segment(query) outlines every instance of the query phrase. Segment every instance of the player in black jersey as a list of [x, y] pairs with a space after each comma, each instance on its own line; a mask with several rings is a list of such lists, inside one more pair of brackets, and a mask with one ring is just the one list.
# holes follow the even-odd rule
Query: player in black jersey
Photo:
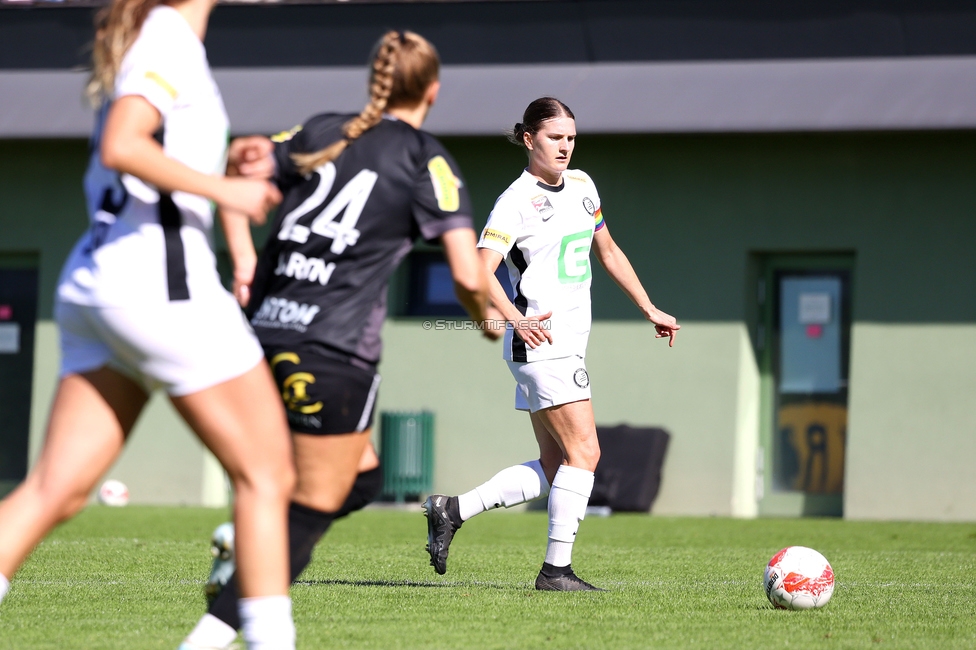
[[[314, 545], [336, 517], [365, 504], [361, 490], [352, 490], [368, 442], [379, 378], [375, 371], [381, 352], [380, 329], [385, 317], [388, 280], [417, 237], [442, 241], [459, 299], [474, 320], [483, 323], [487, 314], [487, 281], [476, 251], [470, 200], [457, 166], [445, 148], [429, 134], [419, 130], [439, 91], [439, 59], [432, 45], [416, 33], [390, 31], [381, 38], [372, 56], [369, 103], [359, 115], [322, 114], [271, 142], [254, 138], [240, 140], [231, 150], [230, 164], [249, 176], [273, 166], [273, 178], [285, 196], [251, 282], [255, 257], [245, 220], [225, 217], [225, 228], [235, 268], [235, 291], [247, 310], [284, 397], [295, 446], [298, 483], [289, 516], [292, 579], [308, 565]], [[237, 627], [236, 587], [232, 578], [211, 604], [209, 614], [200, 621], [198, 639], [218, 648], [229, 644]], [[487, 337], [498, 335], [486, 327]]]

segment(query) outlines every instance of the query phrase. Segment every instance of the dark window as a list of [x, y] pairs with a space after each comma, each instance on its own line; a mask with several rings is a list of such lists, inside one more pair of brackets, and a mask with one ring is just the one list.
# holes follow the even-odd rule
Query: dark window
[[[407, 263], [408, 284], [406, 309], [403, 315], [414, 316], [450, 316], [465, 317], [466, 313], [454, 294], [454, 285], [449, 266], [442, 251], [415, 251], [409, 257]], [[514, 296], [509, 280], [507, 268], [504, 263], [499, 265], [496, 275], [509, 297]]]
[[0, 415], [0, 497], [4, 496], [27, 476], [34, 354], [34, 338], [37, 314], [38, 282], [37, 257], [32, 255], [0, 256]]

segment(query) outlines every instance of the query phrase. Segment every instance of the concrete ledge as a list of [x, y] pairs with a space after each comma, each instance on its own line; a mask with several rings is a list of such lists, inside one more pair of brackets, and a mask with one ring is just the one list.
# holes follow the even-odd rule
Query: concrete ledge
[[[530, 99], [549, 94], [559, 96], [576, 112], [581, 133], [764, 132], [874, 130], [976, 129], [976, 57], [939, 57], [726, 62], [444, 66], [442, 95], [426, 126], [437, 135], [497, 135], [513, 125]], [[271, 133], [291, 126], [323, 111], [358, 111], [365, 102], [365, 68], [216, 68], [215, 73], [236, 133]], [[93, 115], [82, 99], [86, 73], [74, 71], [0, 72], [0, 138], [87, 138]]]

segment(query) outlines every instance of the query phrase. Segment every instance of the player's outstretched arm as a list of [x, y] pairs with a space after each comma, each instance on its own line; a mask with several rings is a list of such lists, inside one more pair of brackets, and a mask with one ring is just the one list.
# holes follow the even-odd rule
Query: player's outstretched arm
[[478, 250], [488, 281], [489, 296], [492, 308], [496, 309], [507, 322], [511, 323], [516, 334], [521, 338], [533, 349], [545, 342], [552, 344], [552, 337], [548, 329], [544, 329], [540, 324], [551, 317], [552, 311], [536, 316], [526, 317], [520, 312], [511, 301], [495, 275], [496, 270], [503, 259], [502, 255], [496, 251], [486, 248], [482, 248]]
[[268, 211], [282, 200], [277, 188], [266, 181], [204, 174], [166, 156], [161, 145], [152, 137], [162, 122], [160, 113], [150, 102], [141, 96], [129, 95], [116, 100], [111, 107], [106, 123], [101, 145], [102, 162], [106, 167], [135, 176], [167, 192], [181, 191], [206, 197], [216, 202], [219, 206], [245, 213], [253, 219], [263, 219]]
[[641, 311], [646, 319], [655, 325], [656, 338], [669, 338], [669, 346], [673, 346], [680, 326], [674, 317], [656, 308], [650, 300], [629, 260], [610, 235], [608, 227], [604, 227], [594, 233], [593, 248], [600, 263], [615, 282]]

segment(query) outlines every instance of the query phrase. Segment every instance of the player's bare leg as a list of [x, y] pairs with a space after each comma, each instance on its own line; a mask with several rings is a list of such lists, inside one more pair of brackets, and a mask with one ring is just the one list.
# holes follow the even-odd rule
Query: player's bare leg
[[347, 516], [351, 513], [362, 509], [374, 501], [382, 493], [383, 483], [383, 474], [380, 459], [372, 444], [368, 443], [364, 449], [357, 468], [357, 474], [351, 490], [344, 503], [336, 515], [336, 519]]
[[359, 472], [359, 467], [370, 439], [371, 430], [339, 435], [315, 435], [294, 433], [295, 457], [298, 479], [293, 501], [307, 507], [329, 512], [337, 511], [343, 504]]
[[117, 458], [131, 429], [147, 399], [146, 393], [130, 379], [111, 369], [103, 368], [83, 374], [65, 376], [59, 383], [48, 425], [44, 447], [36, 464], [26, 479], [0, 506], [0, 572], [7, 579], [11, 578], [33, 548], [57, 524], [71, 517], [83, 508], [92, 489]]
[[594, 472], [600, 458], [600, 450], [591, 400], [586, 399], [539, 410], [533, 414], [533, 421], [540, 421], [561, 450], [563, 458], [562, 464]]
[[294, 633], [289, 596], [287, 514], [289, 498], [295, 484], [295, 474], [287, 423], [270, 371], [262, 361], [249, 371], [236, 378], [190, 395], [171, 398], [174, 405], [226, 469], [235, 489], [236, 550], [242, 599], [238, 605], [249, 645], [267, 643], [267, 647], [294, 647]]
[[539, 460], [547, 481], [551, 485], [553, 478], [565, 459], [563, 450], [558, 441], [550, 432], [545, 423], [540, 412], [530, 414], [534, 434], [538, 444], [540, 452]]

